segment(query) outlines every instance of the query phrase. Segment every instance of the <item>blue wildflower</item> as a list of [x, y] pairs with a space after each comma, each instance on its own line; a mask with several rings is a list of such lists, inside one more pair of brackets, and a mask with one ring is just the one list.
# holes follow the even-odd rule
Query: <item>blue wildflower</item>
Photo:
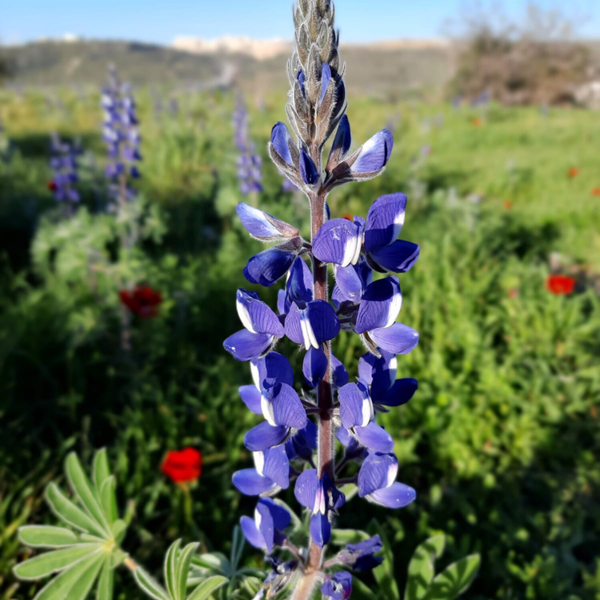
[[324, 597], [333, 600], [346, 600], [350, 598], [352, 591], [352, 577], [349, 573], [341, 571], [326, 579], [321, 588], [321, 591]]

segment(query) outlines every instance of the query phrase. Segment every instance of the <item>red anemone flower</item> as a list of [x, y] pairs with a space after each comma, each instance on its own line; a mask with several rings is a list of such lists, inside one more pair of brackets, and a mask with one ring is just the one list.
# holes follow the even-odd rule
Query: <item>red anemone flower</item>
[[51, 192], [56, 192], [57, 188], [55, 181], [51, 180], [47, 182], [47, 186], [48, 190], [53, 191]]
[[189, 447], [179, 451], [169, 451], [161, 467], [161, 471], [171, 479], [175, 483], [186, 483], [195, 481], [202, 475], [202, 454], [194, 448]]
[[513, 202], [509, 200], [507, 200], [503, 203], [503, 207], [507, 210], [511, 209], [513, 205]]
[[161, 293], [154, 290], [148, 286], [138, 286], [131, 292], [123, 289], [120, 293], [121, 302], [133, 313], [143, 318], [152, 318], [158, 316], [158, 307], [163, 301]]
[[552, 294], [559, 295], [568, 295], [573, 293], [577, 281], [575, 277], [554, 274], [547, 277], [546, 287]]
[[568, 171], [568, 177], [572, 179], [578, 176], [580, 172], [580, 170], [579, 168], [574, 166], [575, 167], [571, 167]]
[[592, 196], [597, 197], [599, 197], [600, 195], [600, 187], [595, 187], [592, 191]]

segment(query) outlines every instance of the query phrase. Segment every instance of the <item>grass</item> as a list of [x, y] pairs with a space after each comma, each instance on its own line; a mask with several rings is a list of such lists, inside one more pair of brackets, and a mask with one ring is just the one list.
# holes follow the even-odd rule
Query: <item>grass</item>
[[[600, 263], [600, 199], [591, 193], [600, 183], [596, 144], [600, 123], [592, 113], [565, 109], [460, 108], [412, 102], [387, 104], [363, 96], [351, 99], [349, 114], [357, 144], [391, 121], [396, 122], [396, 145], [387, 172], [377, 180], [344, 188], [329, 198], [333, 214], [363, 214], [378, 195], [400, 190], [410, 193], [404, 237], [423, 246], [418, 266], [400, 279], [405, 299], [400, 319], [422, 333], [416, 352], [399, 360], [400, 376], [417, 376], [421, 388], [410, 404], [387, 415], [385, 423], [395, 437], [402, 481], [418, 489], [418, 503], [398, 514], [353, 500], [339, 518], [344, 529], [378, 518], [393, 542], [397, 579], [402, 586], [410, 554], [426, 536], [439, 530], [449, 534], [449, 560], [477, 550], [483, 554], [482, 572], [465, 599], [597, 600], [599, 596], [600, 518], [599, 418], [600, 400], [600, 303], [597, 292]], [[239, 198], [230, 117], [235, 99], [226, 93], [180, 95], [180, 115], [153, 115], [149, 92], [140, 89], [144, 163], [140, 190], [147, 203], [145, 238], [139, 250], [124, 262], [113, 244], [119, 232], [111, 217], [99, 212], [104, 193], [101, 174], [88, 155], [82, 185], [85, 209], [70, 223], [61, 222], [46, 186], [49, 132], [80, 137], [101, 167], [103, 159], [97, 94], [81, 99], [69, 90], [62, 92], [64, 110], [48, 106], [41, 91], [27, 92], [22, 100], [7, 92], [0, 93], [0, 113], [18, 150], [9, 166], [0, 165], [0, 251], [3, 255], [0, 306], [0, 416], [4, 431], [0, 439], [0, 573], [6, 574], [20, 552], [14, 532], [19, 523], [49, 519], [40, 500], [44, 482], [59, 476], [63, 455], [74, 447], [89, 459], [94, 448], [107, 444], [125, 497], [134, 500], [133, 526], [125, 545], [144, 563], [156, 569], [169, 542], [179, 536], [192, 541], [202, 532], [208, 546], [226, 551], [233, 524], [253, 507], [230, 486], [231, 472], [250, 463], [241, 438], [254, 421], [237, 397], [237, 387], [247, 382], [249, 373], [221, 350], [221, 341], [240, 326], [232, 304], [236, 287], [247, 287], [240, 270], [257, 248], [232, 216]], [[118, 289], [130, 277], [161, 290], [165, 298], [160, 319], [135, 323], [132, 356], [118, 354]], [[205, 455], [205, 472], [193, 492], [193, 516], [185, 510], [185, 497], [158, 473], [164, 452], [187, 445], [197, 446]], [[303, 201], [280, 191], [281, 179], [265, 158], [263, 208], [306, 229], [308, 221]], [[251, 107], [252, 134], [263, 150], [273, 123], [284, 118], [284, 97], [274, 93], [261, 108]], [[579, 278], [576, 295], [552, 296], [545, 287], [551, 259]], [[362, 349], [354, 338], [342, 336], [335, 351], [354, 375]], [[22, 585], [12, 596], [26, 599], [34, 587]], [[261, 566], [256, 553], [245, 551], [247, 563]], [[14, 585], [10, 575], [1, 575], [0, 588]], [[260, 290], [264, 298], [274, 303], [274, 290]], [[294, 349], [285, 343], [280, 347], [298, 362]]]

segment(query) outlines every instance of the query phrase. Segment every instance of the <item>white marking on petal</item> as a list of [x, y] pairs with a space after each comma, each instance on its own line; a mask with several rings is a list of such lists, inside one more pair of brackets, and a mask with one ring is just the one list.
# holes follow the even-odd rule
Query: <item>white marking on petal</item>
[[317, 341], [311, 324], [307, 314], [306, 310], [300, 310], [300, 322], [305, 348], [308, 351], [312, 347], [318, 350], [319, 346]]
[[388, 307], [388, 311], [387, 322], [384, 328], [389, 327], [395, 323], [399, 315], [402, 305], [403, 298], [401, 293], [397, 293], [399, 294], [395, 294], [391, 302]]
[[246, 304], [238, 300], [237, 299], [236, 304], [238, 315], [244, 327], [248, 330], [253, 333], [257, 333], [253, 327], [250, 317], [248, 308]]
[[395, 215], [394, 222], [393, 238], [392, 241], [395, 241], [401, 233], [405, 220], [405, 210], [400, 213]]
[[262, 522], [262, 516], [256, 507], [255, 511], [254, 516], [255, 514], [255, 523], [258, 529], [260, 529], [260, 526]]
[[256, 470], [259, 475], [264, 476], [265, 457], [265, 453], [261, 451], [257, 452], [253, 452], [253, 457], [255, 465]]
[[385, 487], [390, 487], [396, 480], [398, 472], [398, 462], [394, 461], [390, 466], [388, 470], [387, 481], [387, 486]]
[[398, 359], [396, 355], [393, 355], [389, 362], [389, 370], [392, 371], [396, 371], [397, 369], [398, 363]]
[[274, 418], [274, 410], [273, 403], [266, 398], [264, 394], [261, 394], [261, 409], [264, 417], [269, 424], [275, 427], [277, 424]]
[[325, 494], [322, 482], [319, 483], [315, 499], [315, 503], [313, 509], [313, 513], [315, 514], [319, 513], [325, 515], [326, 513], [326, 501]]
[[262, 383], [260, 380], [260, 374], [258, 366], [253, 362], [251, 362], [250, 365], [252, 378], [255, 385], [258, 390], [261, 391]]
[[374, 416], [374, 409], [371, 397], [367, 396], [363, 398], [362, 407], [362, 416], [361, 427], [366, 427], [370, 423]]

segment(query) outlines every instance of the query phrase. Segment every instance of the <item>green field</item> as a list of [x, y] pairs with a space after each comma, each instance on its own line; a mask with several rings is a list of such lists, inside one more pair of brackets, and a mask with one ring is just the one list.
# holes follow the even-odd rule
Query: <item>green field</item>
[[[383, 177], [346, 187], [329, 198], [333, 215], [366, 214], [369, 204], [382, 194], [403, 190], [410, 197], [403, 237], [421, 245], [421, 259], [401, 281], [404, 298], [401, 321], [420, 331], [421, 341], [414, 353], [399, 359], [399, 376], [417, 377], [421, 387], [411, 402], [382, 421], [395, 438], [401, 481], [417, 489], [417, 502], [397, 514], [354, 499], [342, 512], [338, 524], [341, 529], [380, 520], [393, 544], [396, 580], [402, 588], [411, 552], [427, 535], [440, 531], [449, 535], [448, 561], [476, 551], [483, 555], [480, 575], [464, 599], [600, 600], [600, 238], [600, 182], [600, 116], [591, 112], [553, 108], [453, 107], [411, 100], [395, 104], [357, 96], [348, 107], [356, 146], [388, 123], [395, 124], [395, 151]], [[241, 273], [247, 259], [259, 249], [234, 218], [239, 195], [231, 115], [236, 100], [232, 93], [179, 94], [180, 114], [154, 114], [150, 90], [137, 90], [143, 139], [140, 190], [144, 213], [141, 244], [129, 256], [117, 251], [122, 225], [105, 211], [104, 156], [98, 93], [63, 90], [49, 103], [43, 91], [0, 91], [0, 116], [17, 151], [9, 163], [0, 166], [0, 600], [33, 598], [35, 584], [16, 584], [9, 570], [24, 553], [15, 535], [20, 524], [52, 520], [41, 498], [47, 481], [61, 478], [63, 458], [74, 448], [88, 463], [95, 448], [107, 447], [119, 481], [121, 501], [130, 500], [132, 523], [125, 545], [150, 569], [157, 569], [171, 540], [202, 540], [208, 549], [227, 550], [234, 524], [254, 506], [231, 486], [231, 473], [251, 463], [242, 436], [256, 421], [239, 400], [236, 387], [249, 382], [250, 372], [224, 352], [221, 341], [240, 327], [233, 302], [237, 287], [251, 288]], [[304, 199], [281, 191], [282, 180], [265, 154], [272, 124], [284, 118], [285, 97], [275, 93], [257, 106], [248, 98], [252, 131], [264, 160], [261, 208], [306, 230], [309, 213]], [[82, 207], [72, 220], [65, 219], [48, 189], [49, 134], [54, 130], [66, 139], [80, 137], [86, 154], [81, 161]], [[160, 289], [165, 299], [157, 319], [133, 322], [133, 352], [119, 352], [119, 292], [130, 280]], [[165, 452], [191, 445], [204, 453], [204, 473], [189, 497], [159, 473]], [[552, 295], [545, 281], [552, 270], [578, 277], [573, 295]], [[361, 348], [357, 339], [340, 337], [335, 352], [355, 374]], [[124, 572], [121, 599], [140, 598]], [[262, 558], [246, 546], [244, 561], [261, 568]], [[274, 306], [276, 289], [260, 292]], [[299, 362], [290, 343], [280, 346]], [[377, 590], [370, 575], [363, 580]]]

